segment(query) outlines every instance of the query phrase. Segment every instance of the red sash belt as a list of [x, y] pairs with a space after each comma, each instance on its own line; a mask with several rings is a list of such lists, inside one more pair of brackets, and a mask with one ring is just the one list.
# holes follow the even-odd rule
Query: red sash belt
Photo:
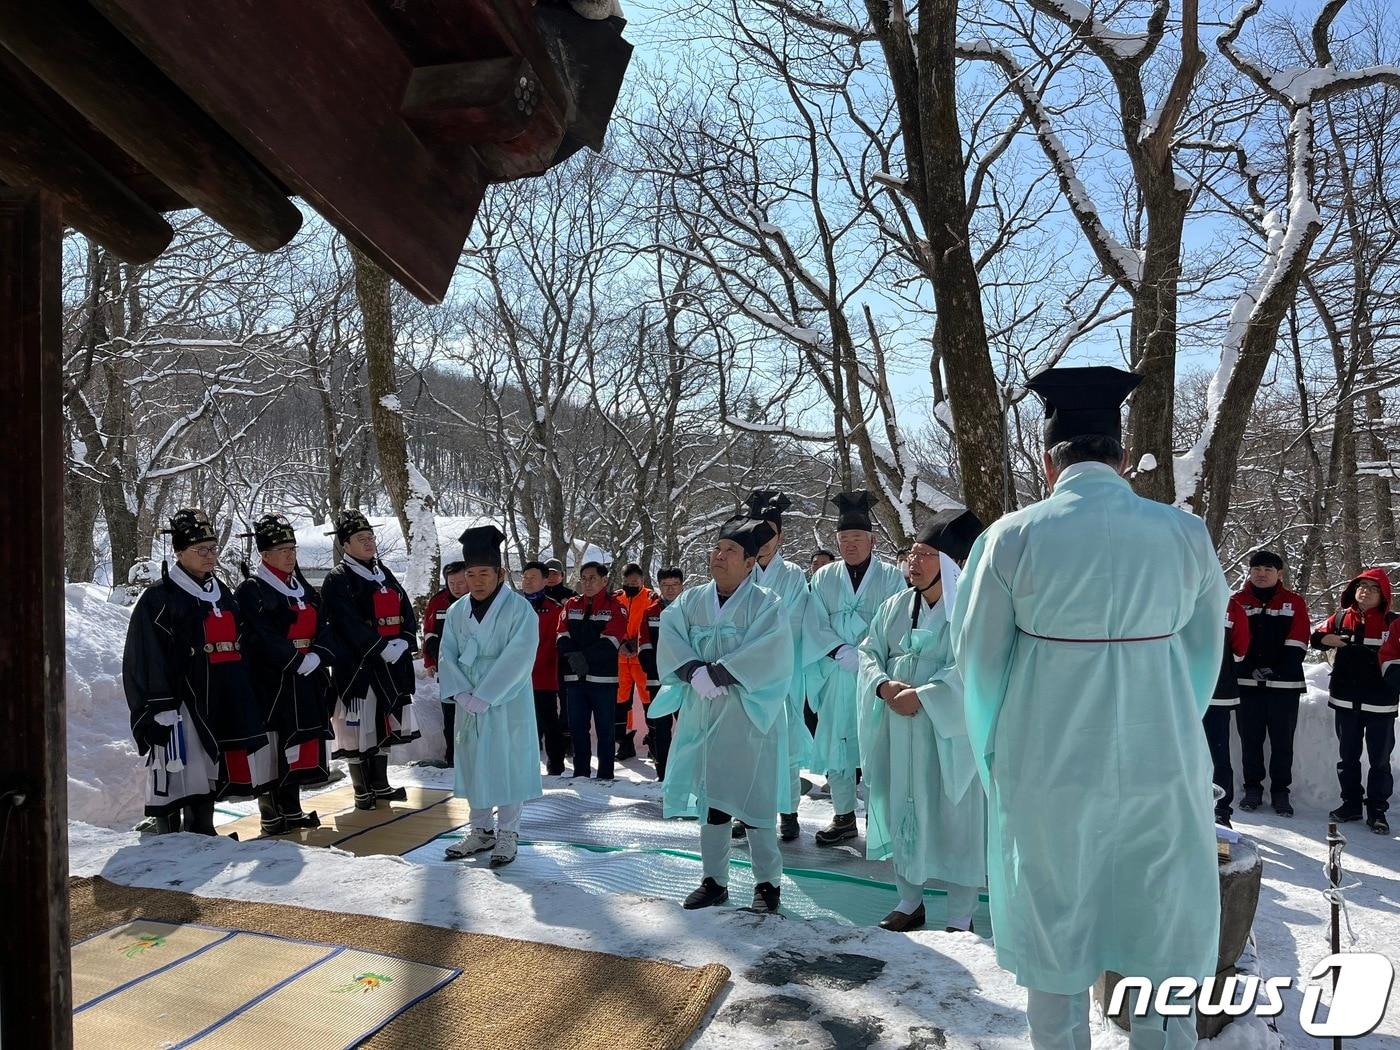
[[381, 637], [397, 637], [400, 633], [400, 625], [403, 621], [400, 597], [397, 591], [384, 588], [373, 593], [373, 608], [377, 630]]
[[237, 626], [233, 616], [227, 612], [217, 616], [211, 612], [204, 618], [203, 631], [205, 641], [203, 650], [211, 664], [237, 661], [241, 659], [240, 647], [237, 638]]

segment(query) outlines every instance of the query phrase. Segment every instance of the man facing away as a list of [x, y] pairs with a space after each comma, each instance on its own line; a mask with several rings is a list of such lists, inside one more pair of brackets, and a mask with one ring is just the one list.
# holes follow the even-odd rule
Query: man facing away
[[[1031, 1044], [1037, 1050], [1089, 1050], [1089, 989], [1105, 969], [1158, 983], [1172, 976], [1202, 979], [1214, 973], [1218, 949], [1219, 897], [1209, 755], [1200, 725], [1219, 672], [1227, 587], [1204, 523], [1174, 508], [1138, 497], [1120, 474], [1124, 461], [1118, 408], [1140, 378], [1113, 368], [1059, 368], [1040, 373], [1027, 385], [1046, 402], [1044, 470], [1052, 495], [997, 521], [976, 541], [953, 609], [955, 657], [964, 680], [969, 737], [988, 796], [988, 885], [997, 958], [1028, 989]], [[1136, 1050], [1196, 1047], [1195, 1020], [1150, 1014], [1133, 1019], [1129, 1045]]]

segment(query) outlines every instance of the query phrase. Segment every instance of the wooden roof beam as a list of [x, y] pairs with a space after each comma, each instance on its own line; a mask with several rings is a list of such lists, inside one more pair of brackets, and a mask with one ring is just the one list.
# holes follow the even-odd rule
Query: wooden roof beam
[[127, 38], [82, 0], [47, 0], [43, 3], [0, 3], [0, 44], [107, 137], [190, 204], [200, 209], [240, 240], [263, 252], [287, 244], [301, 226], [302, 214], [270, 176], [242, 148], [151, 63]]
[[46, 118], [37, 113], [5, 77], [0, 77], [0, 179], [15, 188], [47, 190], [62, 204], [63, 220], [127, 262], [142, 263], [155, 259], [169, 243], [174, 233], [166, 221]]

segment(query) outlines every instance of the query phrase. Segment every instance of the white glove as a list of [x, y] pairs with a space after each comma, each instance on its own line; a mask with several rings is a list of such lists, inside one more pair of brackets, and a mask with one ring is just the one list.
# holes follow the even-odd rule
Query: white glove
[[486, 712], [490, 709], [490, 705], [484, 700], [472, 694], [468, 694], [461, 703], [465, 707], [467, 711], [473, 714], [482, 714]]
[[319, 668], [321, 664], [321, 658], [317, 653], [311, 652], [306, 652], [302, 657], [297, 669], [297, 674], [303, 676], [307, 676], [311, 674]]
[[172, 727], [176, 725], [179, 719], [179, 714], [178, 710], [166, 710], [158, 712], [154, 715], [154, 721], [159, 725]]
[[834, 658], [842, 669], [850, 673], [857, 673], [859, 665], [859, 654], [857, 649], [849, 644], [844, 644], [837, 651]]
[[695, 671], [690, 680], [690, 685], [703, 699], [714, 700], [725, 694], [728, 690], [715, 684], [709, 672], [707, 667], [701, 667]]
[[395, 638], [386, 644], [381, 651], [381, 657], [387, 664], [395, 664], [409, 649], [408, 642], [401, 638]]

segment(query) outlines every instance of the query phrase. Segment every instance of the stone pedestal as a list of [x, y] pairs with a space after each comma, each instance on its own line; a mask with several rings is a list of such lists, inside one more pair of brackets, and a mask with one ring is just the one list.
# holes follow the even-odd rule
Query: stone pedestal
[[[1220, 942], [1217, 964], [1217, 981], [1233, 976], [1249, 936], [1259, 897], [1262, 871], [1262, 860], [1253, 843], [1243, 838], [1232, 846], [1232, 858], [1219, 866], [1221, 907]], [[1104, 973], [1094, 987], [1094, 994], [1103, 1009], [1119, 1028], [1126, 1031], [1131, 1029], [1126, 1005], [1116, 1014], [1108, 1014], [1107, 1007], [1114, 989], [1121, 979], [1121, 975], [1109, 971]], [[1198, 1037], [1203, 1039], [1215, 1037], [1233, 1019], [1224, 1015], [1208, 1017], [1197, 1014]]]

